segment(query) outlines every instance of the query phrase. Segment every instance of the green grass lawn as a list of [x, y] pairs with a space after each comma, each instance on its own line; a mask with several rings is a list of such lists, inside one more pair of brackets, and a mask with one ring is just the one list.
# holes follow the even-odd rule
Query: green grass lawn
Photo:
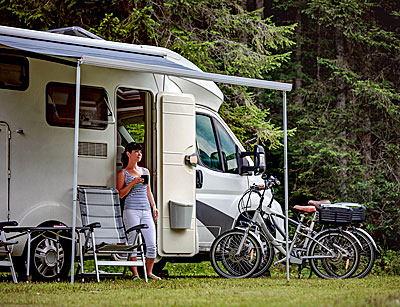
[[82, 283], [78, 281], [73, 284], [66, 282], [38, 283], [24, 283], [14, 284], [10, 282], [0, 282], [0, 305], [41, 305], [64, 306], [117, 306], [121, 305], [154, 306], [215, 306], [323, 306], [400, 306], [400, 276], [378, 276], [370, 275], [363, 279], [331, 280], [323, 280], [316, 277], [297, 279], [293, 276], [291, 280], [287, 282], [284, 274], [274, 272], [270, 278], [244, 279], [238, 280], [215, 277], [203, 270], [196, 276], [185, 277], [184, 274], [191, 275], [196, 275], [196, 267], [177, 265], [172, 268], [170, 264], [169, 271], [175, 272], [175, 276], [168, 277], [161, 281], [150, 281], [146, 284], [144, 280], [136, 281], [129, 279], [104, 280], [100, 283], [92, 282]]

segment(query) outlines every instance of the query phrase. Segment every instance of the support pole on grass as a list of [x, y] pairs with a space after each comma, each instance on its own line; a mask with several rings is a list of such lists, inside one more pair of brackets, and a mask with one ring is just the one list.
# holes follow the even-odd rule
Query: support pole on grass
[[75, 283], [74, 282], [74, 274], [75, 252], [75, 235], [76, 223], [76, 210], [78, 198], [77, 196], [78, 174], [78, 155], [79, 133], [79, 120], [80, 98], [80, 89], [81, 69], [81, 65], [82, 61], [80, 58], [77, 63], [76, 76], [76, 101], [75, 116], [75, 120], [74, 151], [73, 174], [73, 195], [72, 218], [72, 223], [71, 258], [71, 284]]
[[288, 153], [287, 146], [288, 148], [287, 139], [287, 113], [286, 91], [283, 91], [283, 111], [284, 145], [284, 182], [285, 204], [285, 214], [286, 244], [286, 277], [289, 282], [289, 266], [290, 262], [289, 247], [289, 238], [288, 217], [288, 200], [289, 196], [288, 189], [288, 156], [287, 158]]

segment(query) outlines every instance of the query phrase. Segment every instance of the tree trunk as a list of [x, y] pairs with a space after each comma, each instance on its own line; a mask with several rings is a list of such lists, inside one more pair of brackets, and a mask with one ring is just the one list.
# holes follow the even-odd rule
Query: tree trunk
[[[339, 73], [336, 82], [336, 87], [337, 91], [336, 98], [336, 107], [341, 118], [338, 120], [339, 125], [339, 129], [338, 137], [346, 140], [347, 136], [346, 123], [342, 117], [344, 113], [346, 106], [346, 96], [344, 79], [341, 73]], [[344, 52], [344, 47], [343, 26], [335, 26], [336, 50], [336, 54], [337, 66], [341, 69], [345, 69]], [[345, 181], [346, 177], [346, 170], [348, 162], [346, 158], [344, 158], [339, 161], [340, 169], [339, 175], [341, 182], [340, 186], [340, 190], [343, 194], [346, 189], [346, 185]], [[346, 154], [346, 147], [341, 140], [340, 143], [340, 150], [342, 154]]]
[[302, 77], [303, 73], [302, 66], [302, 26], [301, 13], [301, 9], [302, 8], [298, 7], [296, 13], [296, 22], [298, 25], [295, 30], [296, 44], [295, 56], [296, 70], [295, 68], [296, 75], [294, 85], [294, 92], [295, 96], [294, 98], [294, 102], [297, 107], [301, 107], [303, 106], [303, 102], [301, 93], [298, 91], [301, 89], [302, 85]]

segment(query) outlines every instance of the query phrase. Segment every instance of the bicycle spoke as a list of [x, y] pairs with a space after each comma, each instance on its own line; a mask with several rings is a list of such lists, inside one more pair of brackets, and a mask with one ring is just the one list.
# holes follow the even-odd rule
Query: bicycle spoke
[[260, 252], [261, 248], [256, 239], [249, 235], [244, 242], [242, 249], [238, 252], [239, 247], [244, 235], [242, 231], [233, 230], [223, 234], [215, 240], [211, 248], [211, 262], [217, 273], [221, 276], [229, 278], [240, 278], [249, 277], [257, 268], [261, 260]]
[[[310, 248], [312, 256], [326, 256], [326, 258], [318, 259], [311, 259], [310, 262], [311, 266], [316, 274], [320, 277], [325, 278], [347, 278], [351, 276], [358, 267], [359, 259], [358, 249], [355, 243], [351, 237], [343, 233], [337, 232], [328, 232], [319, 236], [317, 241], [313, 242], [312, 247]], [[327, 252], [322, 246], [325, 246], [330, 249], [332, 253]]]

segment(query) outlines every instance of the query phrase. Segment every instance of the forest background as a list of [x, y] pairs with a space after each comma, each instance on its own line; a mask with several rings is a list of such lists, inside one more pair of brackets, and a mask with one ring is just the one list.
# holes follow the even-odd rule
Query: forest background
[[[0, 0], [1, 25], [38, 30], [45, 30], [70, 26], [79, 26], [109, 40], [131, 43], [161, 46], [177, 52], [194, 63], [204, 71], [293, 83], [293, 91], [288, 94], [290, 204], [305, 204], [310, 199], [330, 199], [333, 203], [342, 201], [361, 203], [367, 207], [366, 228], [384, 249], [400, 250], [400, 0], [123, 0]], [[267, 148], [268, 173], [283, 178], [282, 94], [264, 90], [219, 84], [226, 98], [219, 113], [245, 146], [250, 149], [255, 144], [262, 144]], [[283, 196], [281, 192], [278, 196], [282, 204]]]

